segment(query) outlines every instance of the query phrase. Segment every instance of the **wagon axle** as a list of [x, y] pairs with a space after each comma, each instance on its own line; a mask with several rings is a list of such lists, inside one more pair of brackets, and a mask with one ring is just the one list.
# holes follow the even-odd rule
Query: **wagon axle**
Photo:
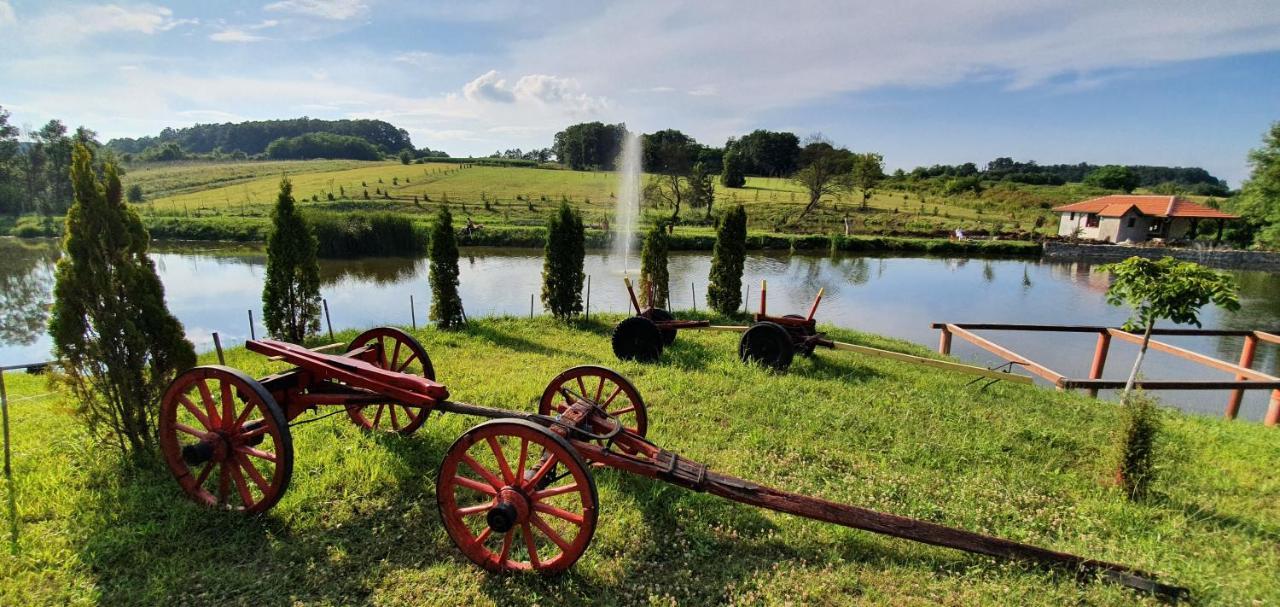
[[165, 458], [182, 490], [197, 503], [258, 514], [274, 506], [289, 486], [294, 458], [289, 421], [318, 406], [342, 406], [360, 428], [408, 434], [420, 427], [431, 410], [491, 418], [463, 433], [445, 452], [436, 479], [437, 506], [447, 534], [463, 555], [486, 570], [555, 573], [568, 569], [584, 554], [592, 539], [601, 510], [591, 465], [608, 467], [779, 512], [964, 551], [1101, 574], [1104, 578], [1141, 590], [1171, 596], [1181, 596], [1186, 590], [1155, 581], [1152, 575], [1122, 565], [1090, 559], [932, 523], [788, 492], [710, 470], [707, 466], [657, 446], [646, 438], [649, 416], [639, 392], [626, 378], [607, 368], [587, 365], [571, 368], [551, 380], [532, 414], [452, 401], [445, 386], [434, 381], [434, 370], [424, 349], [408, 334], [384, 327], [359, 336], [340, 357], [270, 340], [250, 340], [247, 349], [296, 365], [292, 370], [255, 380], [234, 369], [218, 366], [197, 367], [182, 374], [170, 386], [161, 404], [160, 439]]

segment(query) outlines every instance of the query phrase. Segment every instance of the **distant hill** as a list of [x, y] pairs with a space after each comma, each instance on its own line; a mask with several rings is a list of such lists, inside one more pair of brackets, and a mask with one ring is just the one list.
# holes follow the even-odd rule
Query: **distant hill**
[[381, 120], [362, 119], [324, 120], [304, 117], [295, 119], [281, 120], [251, 121], [238, 123], [200, 124], [180, 129], [166, 128], [156, 136], [111, 139], [106, 145], [117, 152], [139, 154], [148, 149], [175, 142], [185, 153], [206, 154], [218, 150], [224, 153], [242, 152], [250, 156], [264, 153], [273, 141], [320, 133], [359, 138], [386, 154], [414, 150], [407, 131]]

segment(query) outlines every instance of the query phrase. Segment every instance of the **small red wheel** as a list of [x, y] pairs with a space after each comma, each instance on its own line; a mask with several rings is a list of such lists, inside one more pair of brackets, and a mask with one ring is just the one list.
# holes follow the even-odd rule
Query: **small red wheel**
[[[379, 367], [413, 375], [419, 375], [432, 380], [436, 379], [434, 369], [425, 349], [417, 340], [402, 330], [389, 327], [380, 327], [362, 333], [348, 346], [348, 352], [371, 344], [375, 345], [371, 356], [361, 358]], [[407, 435], [411, 434], [423, 425], [429, 412], [420, 407], [389, 402], [363, 405], [351, 405], [346, 408], [347, 414], [354, 423], [366, 430], [379, 430]]]
[[585, 465], [565, 439], [527, 420], [499, 419], [479, 424], [459, 437], [447, 452], [439, 470], [436, 487], [439, 512], [450, 538], [471, 561], [492, 572], [523, 571], [558, 573], [568, 569], [582, 556], [591, 540], [596, 526], [598, 497], [595, 484]]
[[238, 370], [221, 366], [204, 366], [191, 369], [180, 375], [171, 383], [162, 400], [159, 421], [159, 441], [166, 462], [182, 489], [198, 503], [254, 514], [266, 511], [276, 504], [287, 489], [292, 474], [293, 452], [290, 432], [284, 414], [269, 393], [256, 381]]
[[631, 382], [620, 374], [608, 368], [594, 365], [581, 365], [566, 370], [551, 380], [545, 389], [539, 402], [539, 415], [553, 415], [563, 412], [572, 404], [572, 400], [561, 388], [598, 404], [608, 413], [618, 418], [626, 429], [642, 437], [647, 433], [647, 410], [639, 392]]

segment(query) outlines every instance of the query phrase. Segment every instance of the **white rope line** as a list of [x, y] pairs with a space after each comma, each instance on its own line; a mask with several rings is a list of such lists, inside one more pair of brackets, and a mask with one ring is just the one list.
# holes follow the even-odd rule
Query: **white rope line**
[[49, 392], [45, 393], [36, 395], [13, 399], [8, 400], [9, 404], [46, 397], [55, 394], [54, 392]]

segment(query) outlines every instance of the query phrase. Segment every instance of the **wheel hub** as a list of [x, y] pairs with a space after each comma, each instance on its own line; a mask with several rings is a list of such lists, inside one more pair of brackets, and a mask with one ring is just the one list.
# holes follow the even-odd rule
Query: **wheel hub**
[[527, 522], [529, 514], [529, 501], [520, 491], [512, 487], [504, 487], [496, 496], [497, 504], [489, 510], [486, 516], [486, 522], [493, 531], [499, 533], [505, 533], [511, 530], [515, 525]]

